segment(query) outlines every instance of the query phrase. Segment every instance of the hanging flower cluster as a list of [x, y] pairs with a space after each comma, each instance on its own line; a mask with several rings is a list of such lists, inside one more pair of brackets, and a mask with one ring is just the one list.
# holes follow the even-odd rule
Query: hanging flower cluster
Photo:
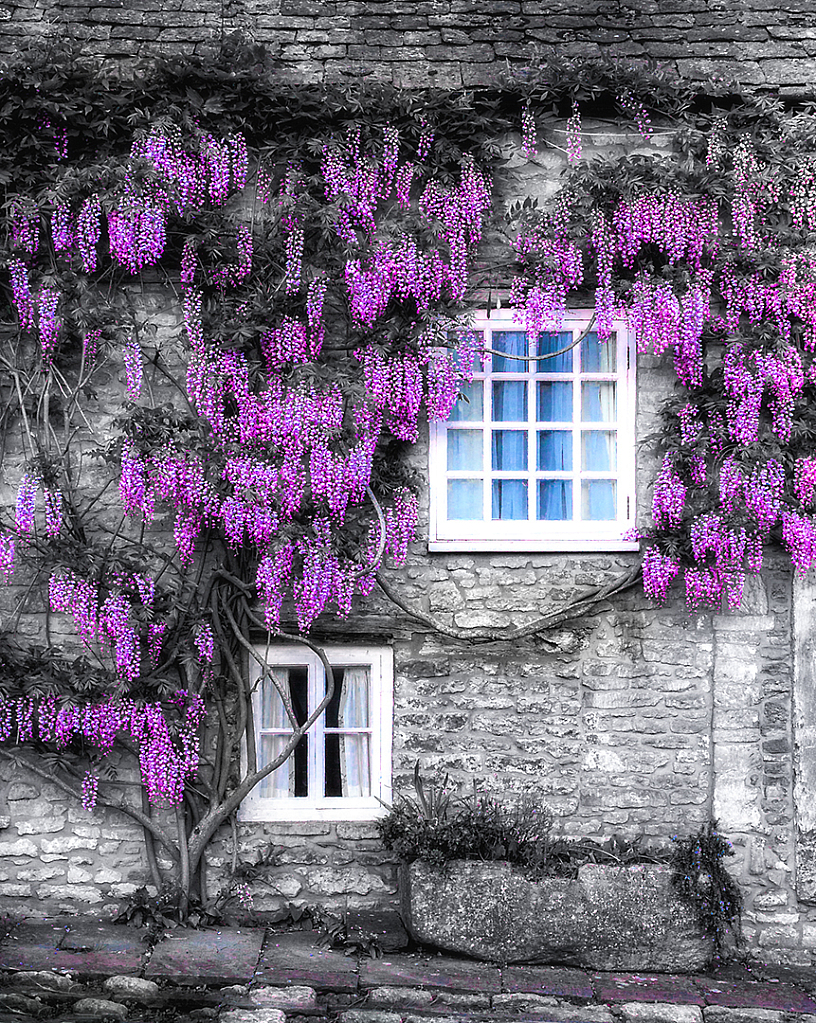
[[[96, 641], [102, 651], [108, 650], [112, 653], [117, 673], [123, 680], [132, 681], [139, 677], [141, 669], [142, 629], [137, 623], [133, 614], [134, 603], [131, 593], [134, 588], [139, 595], [143, 605], [150, 610], [153, 599], [153, 588], [142, 576], [118, 580], [119, 586], [102, 595], [98, 584], [70, 570], [62, 570], [52, 573], [49, 583], [49, 602], [51, 611], [67, 613], [73, 618], [76, 630], [86, 645], [90, 647]], [[150, 653], [153, 660], [158, 658], [157, 636], [151, 635]]]
[[[13, 736], [19, 743], [34, 739], [63, 748], [75, 739], [82, 739], [97, 749], [103, 757], [109, 754], [119, 733], [125, 733], [138, 747], [142, 779], [152, 804], [159, 807], [173, 807], [181, 802], [186, 781], [197, 772], [200, 753], [199, 729], [205, 713], [203, 699], [197, 694], [178, 689], [168, 701], [173, 709], [170, 720], [162, 703], [143, 703], [129, 699], [110, 700], [99, 703], [58, 705], [56, 697], [33, 698], [0, 698], [0, 741], [6, 741]], [[98, 791], [99, 777], [89, 770], [84, 777], [82, 787], [83, 806], [90, 811], [95, 807]]]

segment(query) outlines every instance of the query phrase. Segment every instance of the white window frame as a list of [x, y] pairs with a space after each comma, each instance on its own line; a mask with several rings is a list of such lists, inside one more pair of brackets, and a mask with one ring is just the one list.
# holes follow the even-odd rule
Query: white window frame
[[[328, 646], [323, 649], [332, 667], [368, 666], [370, 670], [369, 704], [371, 795], [367, 797], [302, 797], [272, 798], [260, 796], [260, 784], [241, 803], [239, 819], [246, 821], [306, 821], [310, 820], [355, 821], [373, 820], [384, 815], [392, 799], [393, 667], [393, 651], [386, 647], [358, 646]], [[255, 651], [271, 667], [298, 667], [308, 669], [309, 712], [320, 702], [325, 691], [325, 670], [318, 655], [303, 645], [256, 645]], [[325, 711], [309, 730], [308, 761], [309, 784], [313, 787], [323, 780]], [[257, 745], [260, 732], [261, 667], [254, 658], [250, 658], [250, 676]], [[245, 741], [242, 745], [242, 766], [245, 772], [247, 765]]]
[[[429, 551], [625, 551], [638, 549], [638, 542], [623, 539], [624, 533], [635, 525], [635, 478], [636, 354], [633, 337], [625, 321], [615, 321], [614, 328], [617, 338], [617, 368], [615, 374], [581, 374], [581, 379], [615, 379], [617, 383], [617, 468], [615, 472], [595, 473], [600, 477], [617, 479], [618, 518], [608, 521], [536, 520], [535, 479], [541, 475], [532, 467], [525, 473], [494, 471], [490, 465], [490, 420], [484, 419], [467, 424], [467, 428], [484, 429], [483, 471], [448, 473], [446, 464], [448, 423], [438, 421], [430, 423], [429, 470], [430, 490]], [[529, 520], [493, 520], [489, 518], [491, 487], [489, 482], [484, 486], [485, 506], [483, 520], [446, 520], [447, 479], [468, 476], [488, 479], [525, 475], [529, 482]], [[492, 348], [492, 331], [522, 331], [523, 325], [510, 310], [494, 310], [489, 317], [481, 310], [473, 320], [472, 330], [484, 333], [485, 348]], [[572, 331], [575, 337], [590, 326], [593, 310], [571, 310], [559, 330]], [[582, 425], [579, 419], [580, 386], [577, 374], [548, 375], [548, 380], [573, 379], [574, 402], [573, 433], [579, 433]], [[529, 466], [535, 467], [534, 450], [536, 430], [534, 392], [528, 406]], [[580, 487], [580, 480], [593, 476], [574, 465], [572, 472], [562, 474], [573, 479], [573, 491]], [[475, 373], [474, 380], [513, 379], [513, 375], [485, 373]], [[535, 360], [531, 360], [525, 373], [527, 380], [536, 375]], [[580, 500], [580, 493], [574, 494], [574, 501]]]

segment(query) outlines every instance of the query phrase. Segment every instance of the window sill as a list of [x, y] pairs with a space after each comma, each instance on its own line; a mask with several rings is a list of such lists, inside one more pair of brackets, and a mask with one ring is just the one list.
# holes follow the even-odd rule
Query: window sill
[[354, 800], [339, 800], [333, 805], [324, 804], [318, 805], [308, 800], [259, 800], [253, 804], [244, 803], [240, 808], [238, 818], [242, 822], [281, 822], [326, 821], [336, 822], [351, 821], [373, 821], [385, 816], [389, 809], [376, 799]]
[[549, 552], [607, 552], [638, 551], [640, 546], [638, 541], [608, 540], [601, 539], [593, 540], [510, 540], [500, 539], [492, 540], [431, 540], [428, 544], [428, 552], [520, 552], [524, 553]]

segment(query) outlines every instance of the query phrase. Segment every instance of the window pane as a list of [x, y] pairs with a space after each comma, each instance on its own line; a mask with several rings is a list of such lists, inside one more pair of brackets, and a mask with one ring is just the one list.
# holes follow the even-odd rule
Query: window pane
[[449, 480], [447, 486], [447, 520], [483, 520], [483, 489], [481, 480]]
[[371, 794], [369, 734], [355, 734], [330, 733], [325, 735], [325, 776], [324, 793], [326, 797], [367, 797]]
[[538, 520], [571, 520], [573, 516], [572, 511], [572, 482], [568, 480], [539, 480], [538, 485], [538, 495], [537, 516]]
[[355, 667], [335, 668], [335, 696], [327, 709], [326, 728], [368, 728], [369, 703], [370, 669], [364, 666]]
[[[293, 784], [290, 790], [290, 773], [291, 757], [277, 769], [263, 779], [259, 784], [258, 793], [261, 798], [287, 798], [294, 795]], [[260, 735], [257, 749], [257, 756], [259, 769], [274, 761], [282, 752], [289, 737], [284, 735]], [[294, 775], [291, 775], [291, 782], [294, 783]]]
[[[282, 765], [259, 783], [259, 795], [268, 798], [282, 798], [297, 797], [304, 798], [308, 796], [308, 736], [303, 736], [296, 745], [294, 752]], [[284, 750], [288, 736], [282, 735], [260, 735], [257, 752], [259, 769], [270, 763]]]
[[492, 432], [492, 466], [494, 470], [527, 470], [527, 453], [528, 435], [526, 431], [498, 430]]
[[[562, 332], [557, 334], [541, 334], [538, 339], [536, 354], [543, 355], [558, 351], [568, 346], [573, 339], [572, 332]], [[573, 366], [573, 349], [557, 356], [537, 361], [537, 373], [553, 373], [572, 372]]]
[[270, 668], [263, 680], [260, 693], [260, 715], [259, 728], [264, 729], [270, 728], [279, 729], [291, 729], [291, 723], [286, 712], [281, 693], [289, 693], [289, 668]]
[[583, 382], [582, 387], [582, 422], [616, 422], [616, 384], [612, 382]]
[[527, 386], [526, 381], [494, 381], [493, 386], [493, 421], [527, 421]]
[[448, 429], [447, 434], [447, 470], [469, 470], [480, 471], [483, 466], [483, 432], [479, 430], [470, 430]]
[[[527, 357], [528, 352], [528, 342], [526, 333], [522, 331], [494, 331], [492, 337], [492, 348], [496, 351], [519, 355]], [[503, 372], [527, 372], [528, 366], [526, 358], [522, 360], [509, 358], [505, 356], [493, 354], [492, 359], [492, 369], [494, 373]]]
[[614, 373], [616, 369], [616, 336], [612, 335], [606, 342], [599, 341], [596, 333], [592, 332], [583, 341], [581, 347], [581, 358], [582, 372]]
[[537, 466], [538, 470], [569, 471], [573, 468], [572, 431], [538, 431], [538, 453]]
[[614, 520], [617, 516], [616, 480], [591, 480], [582, 482], [581, 505], [581, 519], [592, 521], [603, 521]]
[[459, 383], [459, 396], [448, 421], [481, 421], [483, 417], [483, 381], [477, 381], [467, 382], [463, 381]]
[[537, 382], [537, 421], [542, 422], [573, 422], [573, 395], [571, 382]]
[[582, 469], [594, 471], [615, 470], [617, 466], [617, 432], [609, 431], [593, 430], [582, 432]]
[[527, 480], [494, 480], [492, 487], [492, 519], [497, 520], [524, 520], [528, 519], [527, 504]]

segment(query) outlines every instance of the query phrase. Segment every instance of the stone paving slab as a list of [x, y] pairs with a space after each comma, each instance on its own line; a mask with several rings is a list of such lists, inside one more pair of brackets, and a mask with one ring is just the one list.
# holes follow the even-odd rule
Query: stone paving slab
[[356, 992], [358, 984], [357, 963], [355, 957], [347, 957], [342, 953], [322, 948], [317, 945], [317, 937], [313, 932], [302, 931], [287, 933], [271, 933], [257, 967], [256, 980], [259, 984], [274, 985], [304, 985], [320, 990], [330, 990], [343, 993]]
[[708, 1004], [729, 1007], [768, 1009], [806, 1013], [816, 1013], [816, 1002], [813, 998], [789, 984], [779, 983], [764, 983], [752, 981], [734, 982], [698, 977], [696, 983]]
[[502, 972], [505, 991], [510, 992], [525, 992], [577, 1000], [590, 1001], [594, 995], [593, 987], [589, 974], [582, 970], [552, 966], [506, 967]]
[[116, 974], [135, 974], [141, 971], [146, 954], [146, 947], [140, 940], [138, 933], [116, 925], [94, 924], [76, 924], [73, 919], [63, 924], [23, 924], [15, 928], [0, 946], [0, 969], [69, 971], [74, 974], [91, 978], [104, 977]]
[[363, 959], [360, 965], [360, 983], [362, 987], [397, 986], [418, 986], [451, 991], [497, 993], [501, 991], [501, 973], [498, 967], [485, 963], [439, 956], [431, 959], [407, 955], [390, 955], [380, 959]]
[[155, 947], [144, 975], [150, 979], [168, 979], [179, 984], [221, 984], [248, 983], [253, 979], [264, 939], [264, 929], [230, 929], [176, 932], [166, 937]]
[[674, 975], [613, 972], [594, 972], [590, 975], [596, 999], [601, 1002], [669, 1002], [680, 1004], [704, 1005], [706, 1000], [693, 978]]

